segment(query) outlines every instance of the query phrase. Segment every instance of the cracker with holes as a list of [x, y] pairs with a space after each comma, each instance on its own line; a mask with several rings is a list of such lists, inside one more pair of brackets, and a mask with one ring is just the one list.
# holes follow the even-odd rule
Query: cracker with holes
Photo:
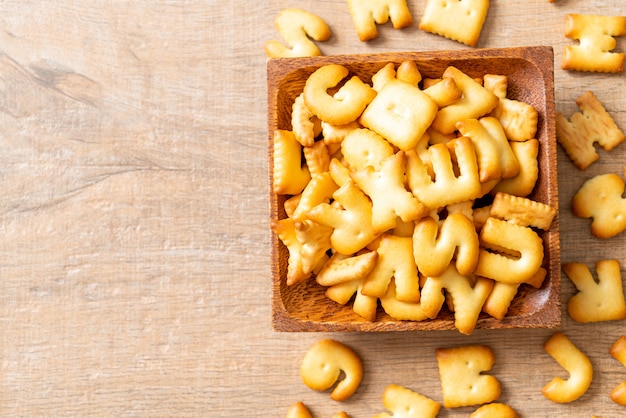
[[548, 399], [557, 403], [567, 403], [575, 401], [583, 395], [588, 389], [591, 384], [593, 376], [593, 368], [589, 359], [566, 335], [561, 332], [555, 332], [544, 344], [544, 350], [562, 367], [568, 372], [569, 376], [566, 380], [560, 377], [555, 377], [546, 385], [542, 388], [542, 394]]
[[382, 396], [383, 404], [391, 413], [381, 413], [374, 415], [374, 418], [390, 418], [394, 417], [413, 418], [435, 418], [441, 409], [441, 404], [417, 392], [402, 386], [394, 384], [390, 384], [385, 389]]
[[574, 215], [581, 218], [591, 218], [591, 233], [596, 237], [602, 239], [607, 239], [615, 236], [626, 230], [626, 198], [622, 197], [625, 190], [625, 181], [616, 174], [610, 173], [595, 176], [585, 181], [573, 197], [571, 205]]
[[362, 125], [374, 131], [402, 150], [407, 151], [413, 149], [426, 131], [437, 114], [438, 106], [432, 99], [417, 87], [401, 80], [389, 80], [363, 112], [359, 120]]
[[453, 408], [476, 405], [492, 402], [499, 398], [501, 393], [501, 386], [499, 381], [493, 376], [483, 373], [491, 370], [495, 362], [495, 356], [490, 347], [483, 345], [469, 345], [457, 347], [436, 349], [436, 354], [443, 394], [443, 405], [447, 408]]
[[378, 36], [377, 24], [384, 24], [391, 20], [394, 29], [400, 29], [412, 25], [413, 19], [405, 1], [407, 0], [347, 0], [350, 12], [360, 41], [365, 42], [377, 38]]
[[420, 29], [430, 33], [436, 34], [473, 47], [477, 45], [483, 25], [486, 19], [489, 6], [489, 0], [449, 0], [445, 1], [437, 0], [428, 0], [423, 15], [419, 24]]
[[613, 52], [617, 44], [615, 37], [626, 35], [626, 16], [613, 16], [569, 14], [566, 17], [565, 37], [579, 41], [579, 45], [569, 45], [565, 47], [562, 62], [562, 69], [569, 70], [592, 72], [614, 73], [623, 72], [625, 53]]
[[318, 41], [325, 41], [329, 39], [331, 35], [331, 30], [324, 20], [318, 16], [304, 10], [296, 8], [288, 8], [281, 11], [275, 20], [275, 26], [288, 45], [287, 47], [280, 42], [274, 40], [266, 42], [264, 49], [266, 53], [269, 57], [297, 57], [318, 56], [322, 54], [318, 47], [311, 39]]
[[[611, 347], [609, 351], [610, 355], [618, 361], [626, 368], [626, 336], [621, 336]], [[610, 396], [611, 400], [619, 405], [626, 406], [626, 381], [623, 381], [611, 391]]]
[[615, 260], [601, 260], [596, 263], [597, 282], [588, 267], [581, 263], [565, 263], [562, 267], [564, 272], [577, 288], [578, 292], [569, 299], [567, 306], [568, 313], [575, 321], [585, 323], [626, 319], [626, 307], [619, 262]]
[[580, 111], [573, 114], [569, 120], [560, 112], [556, 112], [556, 128], [557, 140], [574, 164], [581, 170], [585, 169], [599, 158], [594, 147], [595, 142], [606, 151], [610, 151], [624, 141], [626, 137], [602, 104], [590, 90], [575, 99]]

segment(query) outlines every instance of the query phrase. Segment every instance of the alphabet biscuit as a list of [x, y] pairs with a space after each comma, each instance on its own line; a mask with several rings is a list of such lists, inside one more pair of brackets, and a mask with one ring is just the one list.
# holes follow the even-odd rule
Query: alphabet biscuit
[[360, 41], [364, 42], [378, 37], [378, 32], [376, 24], [384, 24], [390, 19], [395, 29], [400, 29], [412, 25], [413, 20], [405, 0], [347, 0], [350, 12], [358, 34]]
[[390, 418], [394, 417], [401, 418], [435, 418], [439, 412], [441, 407], [440, 403], [407, 388], [395, 384], [391, 384], [385, 388], [382, 396], [383, 400], [383, 405], [393, 414], [383, 413], [374, 415], [374, 418]]
[[438, 0], [428, 0], [421, 20], [419, 24], [419, 28], [425, 31], [442, 36], [460, 42], [469, 46], [476, 46], [489, 8], [489, 0], [464, 0], [443, 2]]
[[[626, 367], [626, 336], [621, 336], [611, 347], [609, 351], [612, 357], [619, 361], [622, 365]], [[619, 405], [626, 406], [626, 381], [623, 381], [611, 391], [610, 396], [611, 400]]]
[[275, 21], [275, 25], [277, 29], [289, 46], [288, 48], [278, 41], [269, 41], [265, 43], [264, 50], [269, 57], [296, 57], [317, 56], [322, 55], [316, 44], [309, 39], [309, 37], [316, 41], [325, 41], [329, 39], [331, 35], [330, 29], [324, 20], [317, 16], [304, 10], [296, 8], [287, 8], [280, 12]]

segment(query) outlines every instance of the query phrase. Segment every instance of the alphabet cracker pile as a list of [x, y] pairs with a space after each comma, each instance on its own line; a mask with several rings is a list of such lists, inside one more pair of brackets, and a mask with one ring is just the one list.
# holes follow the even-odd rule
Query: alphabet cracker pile
[[273, 136], [273, 192], [285, 196], [285, 218], [273, 221], [272, 228], [289, 252], [286, 283], [291, 286], [309, 279], [316, 279], [331, 300], [344, 305], [352, 301], [354, 311], [367, 320], [376, 321], [378, 305], [393, 319], [419, 321], [437, 318], [445, 302], [454, 313], [456, 328], [463, 334], [472, 334], [481, 311], [502, 320], [520, 285], [540, 287], [545, 276], [543, 242], [537, 231], [549, 230], [557, 209], [528, 198], [538, 178], [537, 112], [532, 106], [506, 97], [507, 77], [490, 73], [477, 80], [450, 65], [438, 79], [424, 79], [413, 61], [406, 61], [397, 66], [387, 63], [369, 80], [363, 80], [338, 63], [325, 65], [312, 72], [292, 106], [291, 130], [277, 129]]

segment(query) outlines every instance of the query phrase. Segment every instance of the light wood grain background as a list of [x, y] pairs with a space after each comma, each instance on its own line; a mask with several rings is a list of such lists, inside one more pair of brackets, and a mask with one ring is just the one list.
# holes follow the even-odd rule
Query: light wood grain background
[[[497, 361], [491, 373], [503, 383], [502, 401], [514, 406], [523, 417], [616, 417], [626, 415], [626, 409], [610, 402], [609, 391], [626, 378], [626, 369], [608, 354], [609, 345], [626, 332], [625, 323], [576, 324], [565, 315], [562, 330], [592, 359], [595, 373], [591, 388], [579, 401], [564, 405], [553, 404], [541, 395], [541, 387], [563, 371], [541, 348], [553, 330], [478, 331], [469, 338], [454, 332], [359, 334], [275, 333], [270, 326], [269, 214], [264, 41], [281, 38], [273, 26], [274, 17], [285, 7], [300, 7], [323, 17], [332, 28], [332, 39], [319, 45], [325, 54], [460, 49], [468, 47], [416, 29], [426, 0], [408, 0], [416, 25], [402, 30], [380, 25], [380, 38], [363, 44], [358, 39], [344, 0], [296, 1], [151, 1], [5, 0], [0, 3], [0, 414], [4, 416], [174, 416], [235, 417], [284, 416], [290, 404], [302, 399], [317, 417], [328, 417], [343, 409], [353, 417], [366, 417], [382, 411], [381, 393], [389, 383], [402, 384], [438, 401], [442, 398], [434, 351], [438, 347], [484, 342], [493, 348]], [[574, 98], [592, 89], [621, 127], [626, 130], [626, 86], [624, 76], [566, 72], [560, 69], [563, 47], [571, 43], [563, 34], [566, 13], [625, 15], [624, 0], [493, 0], [478, 48], [551, 44], [555, 50], [556, 109], [570, 116], [576, 109]], [[591, 238], [588, 221], [572, 217], [568, 202], [585, 179], [604, 172], [624, 173], [626, 144], [608, 153], [600, 151], [600, 160], [583, 173], [577, 170], [559, 149], [560, 211], [562, 262], [577, 261], [592, 265], [601, 258], [618, 258], [626, 281], [626, 234], [604, 241]], [[304, 387], [299, 376], [299, 362], [311, 343], [329, 335], [352, 346], [364, 360], [365, 376], [359, 391], [342, 405]], [[473, 409], [441, 410], [440, 417], [467, 417]], [[572, 284], [563, 276], [563, 302], [575, 292]], [[617, 50], [626, 51], [626, 40], [619, 38]]]

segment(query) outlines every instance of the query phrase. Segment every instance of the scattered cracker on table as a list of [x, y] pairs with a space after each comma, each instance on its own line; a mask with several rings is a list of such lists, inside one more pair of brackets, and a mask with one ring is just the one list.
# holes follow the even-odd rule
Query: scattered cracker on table
[[400, 29], [412, 25], [413, 19], [405, 0], [347, 0], [350, 12], [360, 41], [364, 42], [378, 37], [377, 24], [385, 24], [391, 19], [394, 29]]
[[614, 173], [608, 173], [595, 176], [585, 181], [573, 197], [571, 205], [574, 215], [581, 218], [592, 218], [591, 229], [591, 233], [596, 237], [602, 239], [607, 239], [615, 236], [626, 230], [626, 198], [622, 198], [626, 186], [624, 180]]
[[493, 376], [483, 373], [492, 369], [495, 362], [495, 356], [490, 347], [483, 345], [470, 345], [450, 348], [436, 348], [436, 354], [442, 387], [444, 407], [449, 408], [477, 405], [491, 402], [499, 398], [501, 391], [500, 382]]
[[441, 404], [421, 394], [396, 384], [391, 384], [385, 388], [382, 396], [383, 400], [383, 405], [393, 414], [381, 413], [374, 415], [374, 418], [390, 418], [394, 417], [401, 418], [435, 418], [439, 412]]
[[606, 151], [610, 151], [624, 141], [626, 137], [602, 104], [590, 90], [575, 99], [580, 111], [573, 114], [569, 120], [560, 112], [556, 112], [556, 128], [557, 140], [574, 164], [581, 170], [585, 169], [599, 158], [593, 145], [597, 143]]
[[470, 415], [470, 418], [519, 418], [518, 414], [513, 408], [508, 405], [501, 403], [489, 403], [491, 404], [486, 404], [480, 407]]
[[557, 403], [565, 403], [572, 402], [579, 398], [586, 392], [590, 385], [593, 377], [593, 368], [591, 363], [587, 356], [574, 345], [570, 339], [561, 332], [555, 332], [544, 344], [544, 350], [562, 367], [569, 373], [569, 378], [554, 377], [548, 384], [543, 387], [542, 394], [548, 399]]
[[477, 45], [483, 25], [485, 21], [489, 7], [489, 0], [464, 0], [452, 1], [428, 0], [418, 27], [422, 30], [445, 37], [473, 47]]
[[563, 270], [579, 291], [569, 299], [567, 306], [568, 314], [577, 322], [596, 322], [626, 319], [626, 305], [619, 262], [615, 260], [601, 260], [596, 263], [597, 282], [594, 278], [588, 267], [581, 263], [564, 263]]
[[274, 40], [266, 42], [264, 49], [266, 53], [269, 57], [297, 57], [318, 56], [322, 54], [318, 47], [311, 39], [318, 41], [325, 41], [329, 39], [331, 35], [331, 30], [323, 19], [307, 11], [296, 8], [287, 8], [280, 12], [275, 21], [275, 25], [277, 29], [289, 46], [288, 47], [279, 42]]
[[[626, 336], [622, 336], [610, 347], [609, 353], [625, 367], [626, 367]], [[619, 405], [626, 406], [626, 381], [623, 381], [611, 391], [610, 396], [611, 400]]]
[[579, 41], [579, 45], [570, 45], [566, 46], [563, 54], [562, 69], [569, 70], [592, 72], [619, 73], [624, 71], [624, 65], [625, 53], [612, 52], [617, 43], [614, 37], [626, 35], [626, 16], [611, 16], [568, 14], [566, 18], [565, 36]]
[[[330, 397], [336, 401], [343, 401], [349, 398], [359, 387], [363, 374], [363, 368], [361, 360], [357, 353], [345, 344], [331, 339], [324, 339], [315, 343], [306, 353], [301, 364], [301, 376], [305, 386], [318, 391], [323, 391], [333, 388]], [[343, 379], [339, 380], [342, 375]]]

